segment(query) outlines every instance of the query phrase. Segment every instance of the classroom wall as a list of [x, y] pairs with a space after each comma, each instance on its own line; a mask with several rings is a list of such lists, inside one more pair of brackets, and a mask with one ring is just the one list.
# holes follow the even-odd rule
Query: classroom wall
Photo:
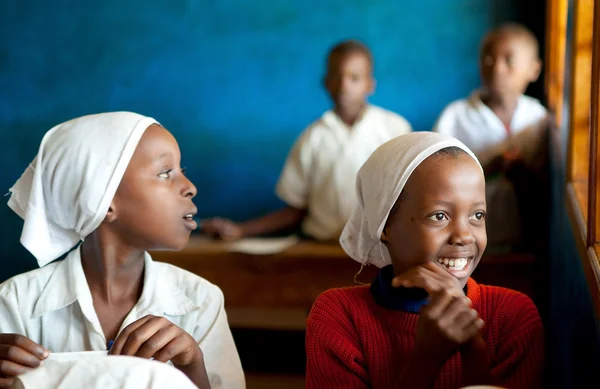
[[[109, 110], [130, 110], [153, 116], [173, 132], [180, 142], [184, 164], [198, 188], [197, 202], [201, 218], [220, 214], [238, 220], [259, 215], [280, 205], [272, 190], [288, 150], [303, 128], [330, 106], [321, 84], [326, 49], [339, 40], [352, 37], [364, 40], [373, 49], [378, 86], [372, 102], [404, 115], [418, 131], [430, 129], [441, 109], [450, 101], [465, 96], [478, 85], [477, 50], [481, 37], [492, 25], [515, 16], [515, 2], [502, 0], [435, 0], [407, 1], [385, 0], [280, 0], [266, 4], [236, 0], [151, 0], [61, 1], [20, 0], [0, 2], [0, 163], [4, 171], [0, 178], [0, 188], [5, 194], [36, 153], [36, 149], [44, 132], [54, 125], [72, 117]], [[34, 266], [31, 257], [17, 244], [22, 222], [5, 206], [0, 204], [0, 280]]]

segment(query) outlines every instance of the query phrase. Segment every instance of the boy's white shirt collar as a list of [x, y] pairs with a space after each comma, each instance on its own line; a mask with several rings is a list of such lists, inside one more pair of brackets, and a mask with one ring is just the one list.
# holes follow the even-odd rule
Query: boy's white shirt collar
[[[51, 277], [34, 306], [32, 317], [35, 318], [47, 313], [61, 309], [77, 301], [87, 319], [95, 325], [101, 326], [94, 308], [91, 293], [83, 269], [81, 262], [80, 248], [76, 248], [68, 254], [66, 258], [59, 263]], [[175, 316], [187, 314], [197, 307], [173, 282], [159, 282], [153, 260], [149, 254], [145, 253], [144, 283], [141, 297], [124, 321], [121, 329], [136, 320], [149, 314], [158, 316], [169, 315]]]
[[331, 109], [325, 112], [322, 117], [323, 122], [330, 128], [335, 129], [345, 130], [347, 136], [349, 136], [355, 131], [352, 131], [360, 127], [362, 123], [370, 121], [367, 116], [371, 115], [373, 110], [371, 104], [366, 104], [356, 122], [351, 126], [350, 126], [343, 121], [333, 109]]
[[[476, 88], [471, 94], [468, 99], [469, 104], [479, 111], [484, 116], [486, 121], [488, 125], [496, 127], [506, 132], [506, 128], [498, 116], [494, 113], [492, 109], [483, 102], [481, 98], [481, 90]], [[522, 109], [524, 102], [524, 97], [522, 94], [518, 99], [516, 108], [510, 123], [510, 128], [512, 131], [514, 127], [519, 127], [517, 123], [519, 120], [518, 114], [521, 107]]]

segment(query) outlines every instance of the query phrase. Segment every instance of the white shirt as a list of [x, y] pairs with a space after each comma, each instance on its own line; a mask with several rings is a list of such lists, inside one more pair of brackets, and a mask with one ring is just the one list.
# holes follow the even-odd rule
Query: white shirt
[[392, 138], [411, 132], [411, 126], [405, 119], [394, 113], [369, 104], [361, 118], [350, 129], [332, 110], [328, 111], [319, 119], [310, 125], [298, 138], [289, 154], [276, 188], [276, 192], [279, 198], [291, 206], [309, 211], [301, 227], [304, 233], [320, 240], [326, 240], [338, 238], [353, 209], [356, 199], [355, 178], [359, 169], [375, 149]]
[[[53, 352], [102, 351], [107, 350], [107, 342], [94, 308], [91, 293], [83, 271], [79, 249], [74, 249], [64, 260], [52, 263], [42, 268], [13, 277], [0, 285], [0, 333], [19, 333]], [[244, 376], [240, 361], [227, 320], [222, 292], [218, 287], [191, 273], [171, 265], [154, 261], [146, 253], [143, 290], [140, 298], [121, 326], [119, 333], [129, 324], [149, 314], [164, 317], [187, 332], [196, 339], [204, 355], [205, 366], [213, 389], [218, 388], [245, 388]]]
[[[510, 137], [516, 136], [527, 129], [534, 127], [547, 118], [547, 109], [536, 99], [523, 95], [519, 98], [516, 109], [510, 124], [510, 136], [501, 120], [488, 106], [483, 103], [480, 97], [480, 92], [476, 90], [466, 99], [458, 100], [450, 104], [443, 110], [434, 127], [435, 132], [452, 136], [463, 142], [468, 147], [480, 158], [482, 164], [486, 164], [487, 155], [490, 150], [508, 141]], [[517, 139], [521, 139], [525, 136], [518, 136]], [[497, 152], [501, 152], [500, 147]]]
[[78, 352], [74, 353], [52, 354], [45, 360], [43, 365], [18, 377], [12, 387], [14, 389], [157, 389], [171, 388], [184, 389], [193, 389], [197, 387], [185, 374], [171, 365], [140, 358], [125, 356], [107, 356], [105, 351], [103, 356], [98, 352]]

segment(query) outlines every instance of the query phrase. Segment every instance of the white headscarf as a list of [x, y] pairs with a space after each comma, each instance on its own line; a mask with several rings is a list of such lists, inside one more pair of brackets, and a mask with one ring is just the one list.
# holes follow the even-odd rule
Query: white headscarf
[[10, 190], [12, 195], [7, 205], [24, 220], [21, 242], [36, 258], [41, 267], [56, 259], [71, 249], [99, 226], [103, 220], [141, 136], [149, 125], [157, 123], [154, 119], [129, 112], [111, 112], [80, 117], [58, 125], [49, 130], [43, 138], [37, 155]]
[[454, 138], [436, 133], [430, 132], [415, 132], [397, 137], [385, 143], [375, 150], [358, 172], [356, 179], [357, 203], [350, 218], [347, 222], [340, 238], [340, 243], [345, 252], [353, 259], [363, 264], [372, 264], [380, 268], [391, 264], [391, 260], [388, 250], [380, 240], [390, 212], [412, 173], [424, 160], [441, 149], [452, 147], [457, 147], [463, 150], [479, 164], [475, 155], [461, 142]]

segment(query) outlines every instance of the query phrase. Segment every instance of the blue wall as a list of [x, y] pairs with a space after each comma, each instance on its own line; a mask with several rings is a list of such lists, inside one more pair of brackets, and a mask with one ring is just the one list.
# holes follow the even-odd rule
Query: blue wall
[[[509, 19], [514, 12], [512, 2], [500, 0], [432, 0], [411, 1], [383, 0], [280, 0], [263, 4], [238, 0], [150, 0], [60, 1], [21, 0], [0, 2], [0, 162], [4, 172], [0, 177], [0, 191], [6, 192], [34, 156], [42, 136], [51, 126], [76, 116], [110, 110], [132, 110], [155, 117], [174, 133], [179, 141], [190, 176], [199, 188], [197, 203], [202, 217], [218, 214], [241, 220], [280, 206], [272, 191], [288, 149], [303, 128], [330, 106], [320, 84], [326, 50], [338, 40], [353, 37], [364, 40], [374, 51], [378, 89], [371, 102], [403, 114], [417, 130], [429, 130], [440, 110], [449, 102], [467, 94], [478, 85], [477, 50], [483, 33], [496, 22]], [[21, 221], [1, 204], [0, 280], [35, 265], [18, 243]]]

